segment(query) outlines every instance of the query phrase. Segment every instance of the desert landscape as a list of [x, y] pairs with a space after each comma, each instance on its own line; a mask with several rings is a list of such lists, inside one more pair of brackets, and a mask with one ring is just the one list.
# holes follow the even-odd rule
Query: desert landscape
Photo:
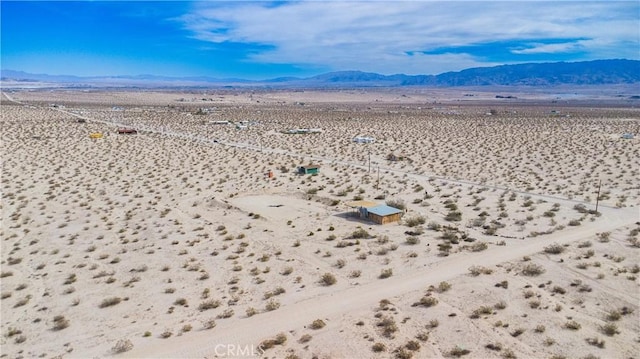
[[[503, 92], [499, 89], [416, 89], [196, 89], [180, 90], [74, 89], [3, 89], [0, 113], [2, 126], [1, 358], [208, 358], [225, 357], [306, 358], [635, 358], [640, 352], [640, 118], [637, 101], [613, 92]], [[357, 217], [356, 201], [368, 201], [401, 209], [401, 221], [382, 225]], [[318, 173], [299, 174], [300, 166], [318, 165]], [[355, 143], [357, 136], [373, 138], [371, 143]], [[117, 133], [124, 128], [137, 133]]]

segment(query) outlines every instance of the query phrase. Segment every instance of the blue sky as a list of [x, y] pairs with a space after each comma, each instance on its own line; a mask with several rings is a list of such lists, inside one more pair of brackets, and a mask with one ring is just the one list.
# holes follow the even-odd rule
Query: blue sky
[[98, 1], [82, 2], [60, 1], [4, 1], [0, 2], [1, 20], [1, 68], [37, 73], [89, 76], [149, 74], [171, 76], [210, 76], [224, 78], [264, 79], [283, 76], [310, 76], [329, 71], [358, 70], [390, 74], [434, 74], [474, 67], [533, 62], [576, 61], [617, 58], [640, 59], [640, 1], [444, 1], [276, 1], [206, 1], [198, 2], [176, 1]]

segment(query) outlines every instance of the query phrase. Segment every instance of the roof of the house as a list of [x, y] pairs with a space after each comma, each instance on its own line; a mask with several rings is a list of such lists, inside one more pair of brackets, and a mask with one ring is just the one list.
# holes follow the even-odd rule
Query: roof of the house
[[368, 208], [367, 209], [368, 212], [377, 215], [381, 216], [385, 216], [400, 213], [402, 212], [402, 210], [392, 207], [382, 204], [384, 205], [379, 205], [374, 207]]
[[320, 165], [307, 165], [305, 166], [301, 166], [301, 168], [308, 169], [315, 169], [320, 168]]

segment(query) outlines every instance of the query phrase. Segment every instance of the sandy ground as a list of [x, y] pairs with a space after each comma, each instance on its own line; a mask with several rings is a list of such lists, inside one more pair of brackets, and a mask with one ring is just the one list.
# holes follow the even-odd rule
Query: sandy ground
[[[640, 196], [640, 112], [622, 99], [589, 94], [588, 99], [558, 101], [560, 94], [519, 93], [517, 101], [495, 98], [496, 92], [434, 90], [266, 91], [146, 92], [58, 90], [4, 92], [1, 105], [2, 137], [2, 332], [1, 357], [191, 357], [388, 358], [488, 357], [629, 358], [640, 352], [639, 298]], [[406, 208], [402, 222], [380, 226], [354, 218], [346, 202], [362, 199], [399, 204]], [[312, 163], [322, 165], [318, 175], [297, 175], [298, 166]], [[282, 132], [294, 128], [320, 128], [320, 134], [290, 135]], [[375, 136], [377, 142], [366, 145], [351, 142], [356, 135]], [[246, 129], [211, 123], [222, 120], [248, 124]], [[138, 135], [117, 135], [117, 127], [137, 128]], [[102, 132], [103, 139], [89, 139], [91, 132]], [[623, 133], [635, 134], [635, 139], [621, 139]], [[599, 184], [598, 215], [594, 210]]]

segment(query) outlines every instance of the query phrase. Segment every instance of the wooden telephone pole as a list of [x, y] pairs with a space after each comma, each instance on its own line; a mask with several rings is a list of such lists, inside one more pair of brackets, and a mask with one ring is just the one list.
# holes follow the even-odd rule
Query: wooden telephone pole
[[599, 180], [599, 183], [597, 192], [596, 205], [595, 210], [596, 214], [598, 213], [598, 209], [600, 193], [601, 185], [601, 180]]

